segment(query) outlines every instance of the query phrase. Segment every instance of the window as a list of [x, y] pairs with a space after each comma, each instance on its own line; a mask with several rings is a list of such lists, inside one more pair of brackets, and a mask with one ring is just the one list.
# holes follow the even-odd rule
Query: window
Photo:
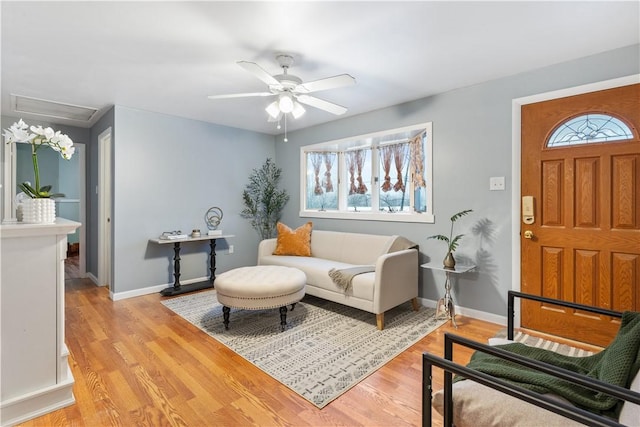
[[431, 175], [432, 165], [432, 145], [431, 122], [418, 125], [301, 147], [301, 216], [308, 217], [414, 222], [433, 222]]
[[559, 125], [548, 140], [547, 147], [561, 147], [571, 145], [608, 142], [633, 139], [633, 134], [630, 128], [622, 121], [612, 116], [604, 114], [586, 114], [569, 120]]

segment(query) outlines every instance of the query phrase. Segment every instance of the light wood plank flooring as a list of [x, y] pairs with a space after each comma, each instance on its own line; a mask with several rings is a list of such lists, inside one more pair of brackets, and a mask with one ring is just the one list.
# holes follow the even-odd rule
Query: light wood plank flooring
[[[74, 390], [76, 404], [24, 423], [24, 426], [241, 426], [249, 425], [270, 426], [417, 426], [421, 420], [421, 392], [422, 352], [428, 351], [442, 356], [443, 333], [451, 332], [482, 341], [494, 335], [503, 326], [458, 316], [459, 330], [448, 323], [413, 346], [324, 408], [320, 410], [163, 306], [159, 293], [113, 302], [108, 297], [108, 289], [95, 287], [88, 279], [71, 279], [66, 281], [66, 340], [71, 354], [70, 363], [75, 380]], [[442, 387], [442, 373], [436, 369], [434, 373], [434, 389]], [[458, 362], [466, 363], [471, 354], [456, 350]]]

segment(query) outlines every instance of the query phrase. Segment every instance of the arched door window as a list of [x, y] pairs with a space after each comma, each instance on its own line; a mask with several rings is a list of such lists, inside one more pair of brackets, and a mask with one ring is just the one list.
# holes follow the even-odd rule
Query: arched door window
[[622, 121], [610, 115], [602, 114], [586, 114], [571, 119], [559, 125], [547, 141], [547, 147], [560, 147], [572, 145], [609, 142], [619, 141], [633, 139], [633, 133], [629, 126]]

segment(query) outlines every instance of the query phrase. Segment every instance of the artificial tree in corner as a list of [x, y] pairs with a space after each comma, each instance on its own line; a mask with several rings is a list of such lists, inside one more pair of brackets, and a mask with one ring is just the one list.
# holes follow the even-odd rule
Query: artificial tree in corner
[[250, 220], [251, 225], [258, 233], [262, 239], [272, 238], [276, 236], [276, 224], [280, 220], [283, 209], [290, 198], [285, 189], [279, 190], [278, 187], [282, 170], [276, 166], [272, 159], [268, 158], [260, 169], [254, 169], [249, 178], [249, 183], [243, 192], [243, 200], [245, 208], [241, 211], [241, 216]]
[[447, 253], [443, 261], [444, 267], [448, 269], [455, 269], [455, 258], [453, 257], [453, 253], [456, 249], [458, 245], [459, 241], [465, 234], [460, 234], [453, 237], [453, 233], [454, 223], [460, 218], [474, 211], [470, 209], [458, 212], [450, 218], [451, 223], [450, 234], [448, 237], [444, 235], [433, 235], [428, 237], [428, 239], [434, 238], [435, 239], [444, 241], [448, 244]]

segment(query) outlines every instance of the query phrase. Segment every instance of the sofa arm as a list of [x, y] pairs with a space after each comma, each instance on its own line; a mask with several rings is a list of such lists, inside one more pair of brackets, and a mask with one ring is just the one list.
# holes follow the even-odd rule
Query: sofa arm
[[262, 257], [272, 255], [276, 247], [277, 241], [275, 237], [270, 239], [265, 239], [260, 242], [258, 248], [257, 265], [260, 265], [260, 261]]
[[375, 279], [373, 301], [373, 309], [376, 314], [383, 313], [387, 310], [414, 298], [418, 297], [418, 275], [419, 271], [418, 256], [418, 251], [414, 248], [381, 255], [377, 260], [375, 268]]

